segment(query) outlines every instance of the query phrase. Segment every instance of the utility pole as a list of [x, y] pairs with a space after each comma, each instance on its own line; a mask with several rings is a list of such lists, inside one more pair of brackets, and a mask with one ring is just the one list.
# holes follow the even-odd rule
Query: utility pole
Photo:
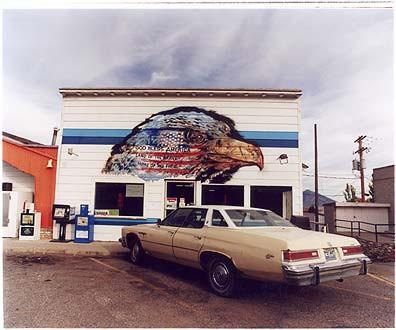
[[354, 142], [354, 143], [358, 143], [358, 150], [355, 151], [354, 154], [358, 153], [359, 155], [359, 168], [360, 172], [361, 190], [361, 201], [365, 203], [365, 194], [364, 175], [364, 169], [366, 168], [365, 163], [365, 161], [363, 157], [363, 152], [368, 149], [367, 148], [363, 146], [363, 140], [367, 137], [360, 135]]
[[317, 224], [319, 221], [318, 198], [319, 200], [318, 185], [318, 161], [317, 142], [317, 124], [314, 124], [314, 143], [315, 163], [315, 223], [315, 231], [319, 231], [319, 225]]

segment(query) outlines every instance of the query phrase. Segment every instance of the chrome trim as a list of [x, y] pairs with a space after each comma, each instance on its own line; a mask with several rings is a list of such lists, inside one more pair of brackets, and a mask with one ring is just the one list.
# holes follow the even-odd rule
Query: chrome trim
[[322, 282], [346, 278], [357, 275], [363, 275], [367, 274], [367, 264], [371, 263], [371, 261], [367, 256], [363, 255], [364, 256], [354, 258], [335, 261], [331, 261], [322, 263], [315, 263], [299, 265], [295, 265], [291, 263], [282, 262], [282, 268], [285, 281], [290, 284], [300, 286], [313, 285], [317, 285]]

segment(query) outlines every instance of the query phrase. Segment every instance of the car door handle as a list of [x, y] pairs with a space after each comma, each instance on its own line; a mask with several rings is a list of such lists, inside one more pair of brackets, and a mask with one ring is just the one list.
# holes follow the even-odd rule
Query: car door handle
[[193, 237], [199, 240], [203, 239], [202, 238], [201, 236], [194, 235]]
[[173, 231], [169, 231], [167, 232], [171, 235], [174, 235], [175, 232]]
[[145, 236], [147, 234], [144, 232], [138, 232], [138, 234]]

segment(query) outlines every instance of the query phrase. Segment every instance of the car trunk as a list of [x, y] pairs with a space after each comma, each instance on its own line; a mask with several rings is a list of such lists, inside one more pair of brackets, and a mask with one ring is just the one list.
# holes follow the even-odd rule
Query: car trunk
[[293, 227], [250, 227], [248, 228], [238, 228], [240, 231], [254, 235], [259, 237], [277, 239], [284, 241], [290, 250], [300, 250], [316, 248], [341, 247], [343, 246], [358, 245], [358, 243], [354, 238], [344, 236], [319, 232], [311, 231]]

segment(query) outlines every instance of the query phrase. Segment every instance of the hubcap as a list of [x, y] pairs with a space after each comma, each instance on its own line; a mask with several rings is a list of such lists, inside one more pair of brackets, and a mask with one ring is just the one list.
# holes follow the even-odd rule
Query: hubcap
[[230, 279], [230, 274], [228, 268], [224, 263], [220, 262], [216, 264], [215, 264], [212, 271], [212, 279], [215, 285], [221, 289], [225, 288], [228, 286]]
[[132, 251], [131, 257], [132, 255], [132, 260], [135, 261], [136, 261], [139, 255], [140, 251], [140, 247], [138, 242], [136, 242], [133, 247], [131, 253]]

